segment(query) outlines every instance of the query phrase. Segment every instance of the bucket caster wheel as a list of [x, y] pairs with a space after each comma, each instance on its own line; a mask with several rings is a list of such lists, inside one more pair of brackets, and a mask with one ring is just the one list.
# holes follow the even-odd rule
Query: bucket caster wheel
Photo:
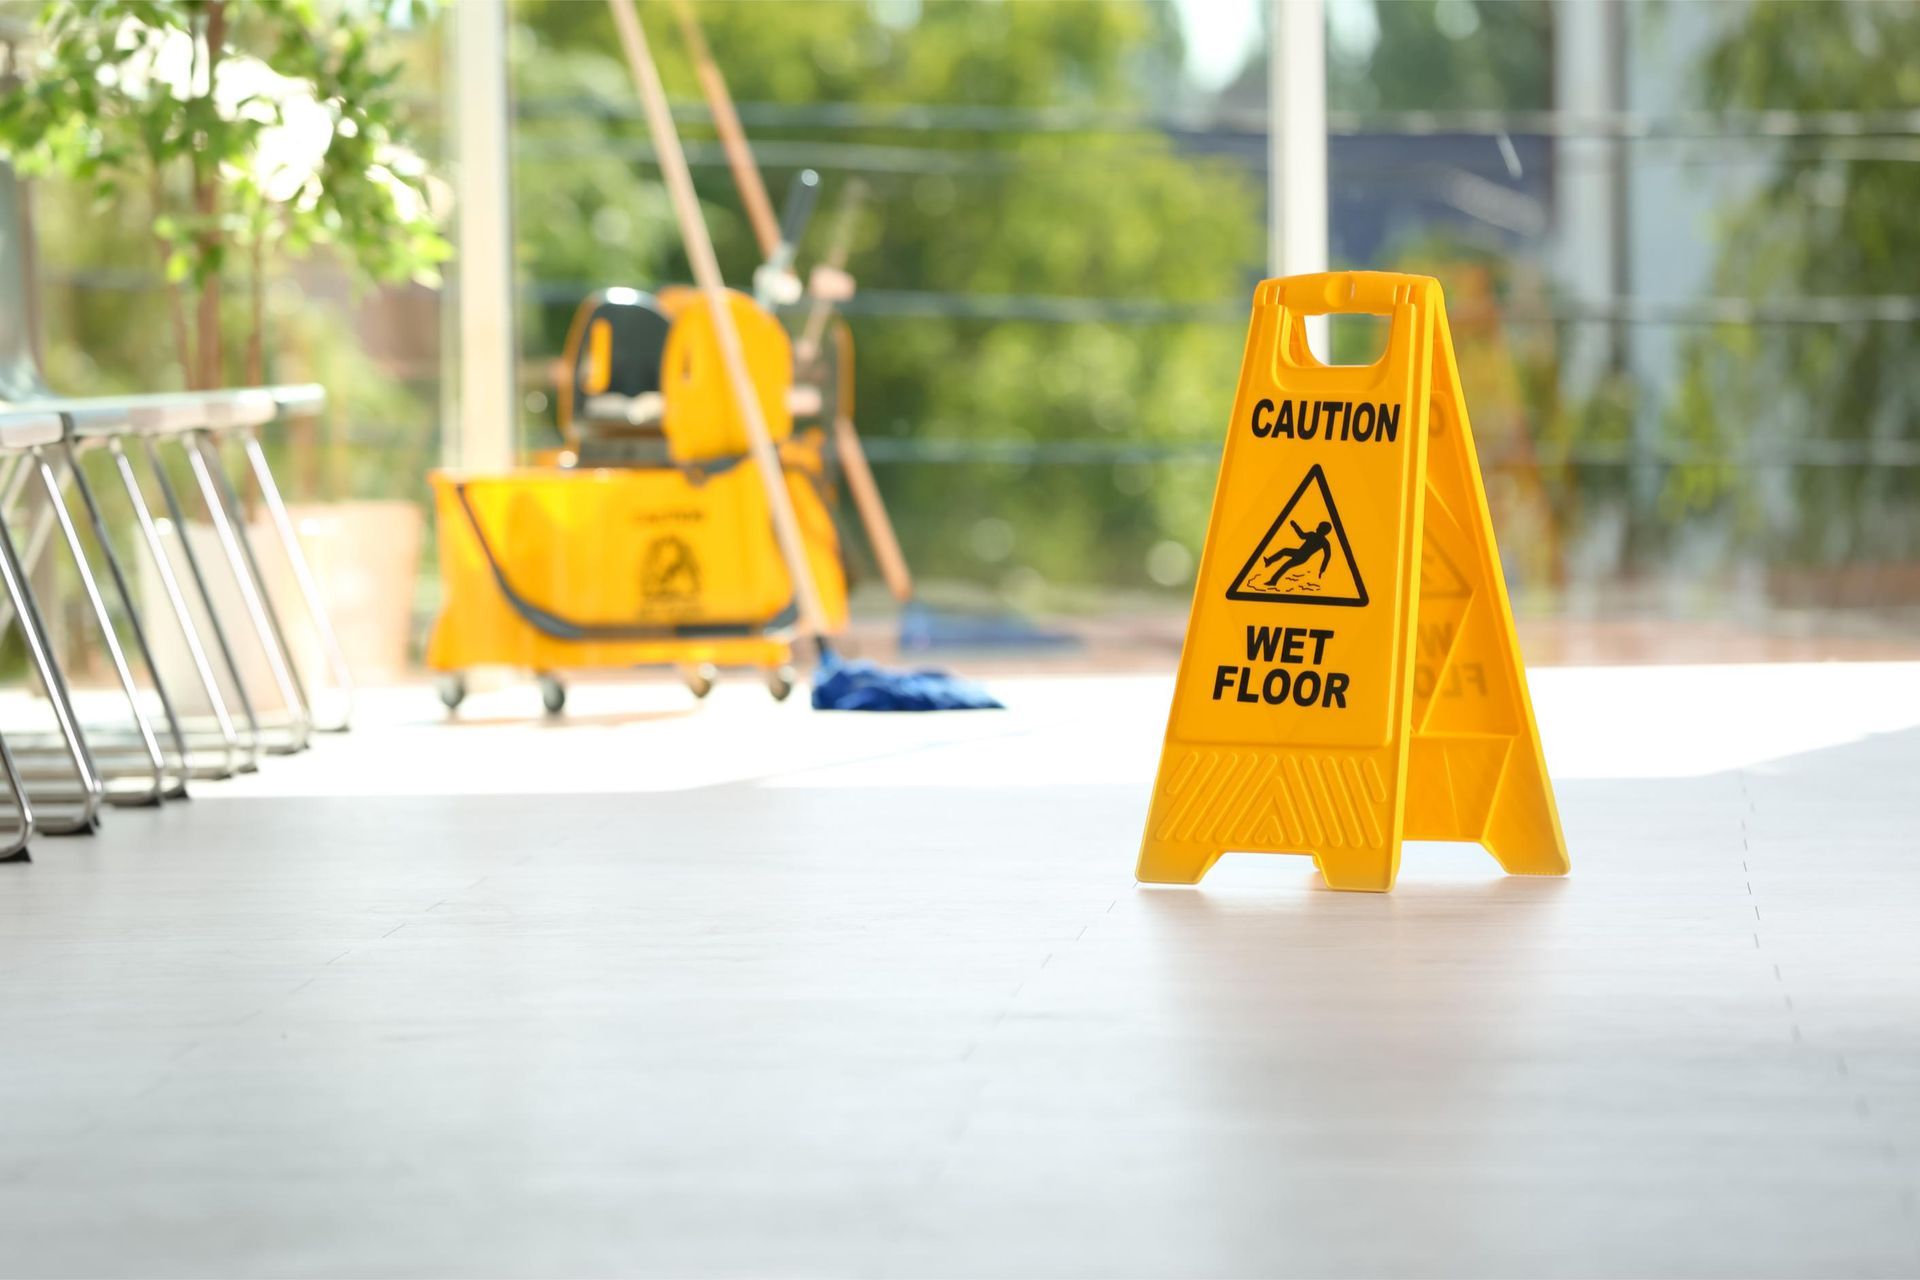
[[467, 693], [467, 685], [464, 675], [459, 673], [448, 673], [438, 677], [436, 687], [439, 698], [447, 710], [456, 710], [465, 700]]
[[767, 670], [766, 682], [769, 693], [776, 702], [785, 702], [795, 689], [797, 682], [797, 677], [793, 666], [783, 665]]
[[717, 668], [713, 664], [706, 663], [691, 667], [681, 668], [681, 677], [686, 687], [696, 699], [705, 699], [713, 690], [718, 674]]
[[535, 678], [543, 705], [549, 714], [558, 715], [563, 711], [567, 698], [567, 688], [558, 677], [548, 674], [540, 674]]

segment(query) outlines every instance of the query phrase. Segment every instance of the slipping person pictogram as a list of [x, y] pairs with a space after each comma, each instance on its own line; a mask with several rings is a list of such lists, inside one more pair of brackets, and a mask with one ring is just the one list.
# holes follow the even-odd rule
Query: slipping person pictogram
[[1273, 588], [1286, 573], [1304, 564], [1316, 554], [1320, 556], [1320, 564], [1315, 573], [1316, 578], [1323, 578], [1331, 558], [1331, 546], [1328, 536], [1332, 527], [1330, 522], [1322, 520], [1313, 531], [1304, 530], [1296, 523], [1288, 521], [1301, 542], [1294, 548], [1284, 549], [1262, 559], [1262, 566], [1271, 566], [1277, 561], [1283, 561], [1264, 585]]
[[1259, 542], [1226, 594], [1232, 600], [1360, 607], [1368, 602], [1366, 589], [1321, 467], [1311, 467]]

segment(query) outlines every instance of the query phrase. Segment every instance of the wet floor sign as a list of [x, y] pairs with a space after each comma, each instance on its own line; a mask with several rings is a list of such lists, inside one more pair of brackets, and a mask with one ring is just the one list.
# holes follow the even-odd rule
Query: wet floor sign
[[[1385, 891], [1394, 885], [1403, 839], [1479, 842], [1512, 874], [1565, 874], [1568, 861], [1524, 677], [1439, 286], [1426, 277], [1356, 271], [1266, 281], [1258, 292], [1137, 873], [1145, 883], [1195, 883], [1227, 851], [1310, 853], [1330, 887]], [[1305, 317], [1338, 313], [1374, 314], [1390, 320], [1387, 350], [1372, 366], [1325, 366], [1307, 349]]]

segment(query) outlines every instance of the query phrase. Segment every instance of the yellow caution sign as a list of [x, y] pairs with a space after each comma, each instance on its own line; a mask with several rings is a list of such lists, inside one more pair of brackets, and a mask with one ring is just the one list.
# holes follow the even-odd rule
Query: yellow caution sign
[[[1137, 873], [1145, 883], [1196, 883], [1225, 851], [1309, 853], [1332, 888], [1385, 891], [1395, 883], [1403, 839], [1480, 842], [1510, 874], [1565, 874], [1569, 864], [1532, 712], [1438, 282], [1424, 276], [1345, 271], [1267, 281], [1259, 287]], [[1385, 354], [1372, 366], [1324, 366], [1307, 349], [1305, 317], [1339, 313], [1378, 314], [1391, 322]]]

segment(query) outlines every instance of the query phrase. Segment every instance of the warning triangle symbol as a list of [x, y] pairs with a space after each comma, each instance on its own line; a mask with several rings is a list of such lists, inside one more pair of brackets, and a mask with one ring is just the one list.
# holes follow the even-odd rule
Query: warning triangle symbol
[[1256, 547], [1226, 593], [1228, 600], [1358, 607], [1367, 605], [1369, 598], [1321, 466], [1312, 466]]

